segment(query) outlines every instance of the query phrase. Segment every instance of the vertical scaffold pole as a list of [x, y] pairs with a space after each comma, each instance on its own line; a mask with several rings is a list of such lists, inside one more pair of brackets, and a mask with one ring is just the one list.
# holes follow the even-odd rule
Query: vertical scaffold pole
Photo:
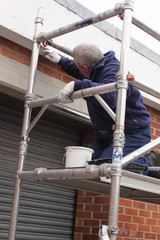
[[[35, 30], [33, 40], [32, 53], [30, 69], [30, 77], [28, 83], [27, 92], [25, 96], [24, 112], [22, 129], [20, 145], [19, 150], [18, 164], [17, 171], [22, 171], [24, 166], [24, 162], [27, 151], [28, 141], [28, 137], [27, 130], [29, 126], [30, 122], [31, 113], [31, 109], [28, 107], [27, 102], [33, 98], [34, 83], [35, 83], [37, 65], [38, 61], [39, 51], [39, 44], [36, 39], [38, 35], [41, 31], [43, 23], [43, 8], [39, 8], [37, 16], [35, 20]], [[19, 206], [21, 190], [22, 181], [17, 175], [16, 178], [14, 193], [12, 206], [12, 210], [10, 224], [8, 240], [15, 240], [16, 234], [17, 222], [18, 218]]]
[[120, 69], [117, 75], [117, 98], [116, 117], [114, 134], [113, 145], [113, 156], [111, 168], [111, 190], [110, 197], [109, 220], [109, 226], [110, 240], [116, 240], [118, 232], [118, 217], [119, 205], [120, 187], [121, 171], [122, 159], [124, 143], [124, 127], [125, 115], [126, 103], [126, 99], [128, 84], [127, 78], [128, 72], [128, 56], [130, 45], [130, 33], [132, 18], [133, 5], [133, 1], [129, 0], [124, 1], [124, 13], [122, 37], [121, 50], [120, 65]]

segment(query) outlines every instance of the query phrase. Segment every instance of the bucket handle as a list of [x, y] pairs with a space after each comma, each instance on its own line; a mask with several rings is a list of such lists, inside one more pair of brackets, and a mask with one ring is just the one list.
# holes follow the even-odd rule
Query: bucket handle
[[65, 167], [66, 159], [66, 152], [63, 157], [63, 163]]

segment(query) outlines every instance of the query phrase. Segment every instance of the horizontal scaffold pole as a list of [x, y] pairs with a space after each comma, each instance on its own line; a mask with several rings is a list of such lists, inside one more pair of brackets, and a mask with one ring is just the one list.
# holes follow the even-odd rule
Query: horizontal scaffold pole
[[72, 56], [72, 50], [68, 48], [62, 46], [56, 43], [51, 40], [48, 40], [49, 46], [50, 46], [62, 52], [68, 54], [66, 55]]
[[17, 174], [19, 178], [24, 179], [42, 179], [51, 178], [58, 179], [63, 178], [61, 179], [68, 178], [66, 179], [73, 178], [87, 178], [85, 179], [104, 177], [109, 177], [110, 173], [110, 164], [105, 163], [99, 166], [97, 165], [89, 165], [85, 167], [79, 168], [52, 169], [42, 168], [36, 168], [35, 170], [31, 171], [19, 171]]
[[46, 33], [40, 33], [37, 39], [38, 42], [42, 42], [47, 41], [51, 39], [65, 34], [79, 29], [87, 26], [104, 20], [115, 16], [123, 13], [123, 8], [124, 4], [122, 3], [117, 3], [114, 8], [110, 10], [105, 11], [96, 15], [92, 17], [87, 18], [83, 20], [73, 23], [50, 32]]
[[129, 80], [129, 84], [132, 85], [136, 86], [136, 87], [145, 92], [151, 95], [160, 99], [160, 92], [157, 91], [151, 88], [150, 88], [143, 84], [137, 81], [133, 80]]
[[144, 31], [156, 39], [160, 41], [160, 33], [158, 33], [158, 32], [154, 30], [150, 27], [143, 23], [139, 20], [134, 17], [132, 17], [132, 23], [138, 27], [142, 30]]
[[[75, 99], [87, 97], [94, 96], [95, 94], [104, 93], [110, 92], [117, 91], [117, 83], [108, 83], [110, 84], [105, 84], [100, 86], [88, 88], [73, 92], [71, 95], [71, 99]], [[50, 96], [52, 97], [48, 97], [35, 100], [28, 102], [28, 105], [30, 108], [42, 106], [48, 104], [58, 103], [61, 101], [58, 98], [58, 96], [53, 96], [55, 97]]]

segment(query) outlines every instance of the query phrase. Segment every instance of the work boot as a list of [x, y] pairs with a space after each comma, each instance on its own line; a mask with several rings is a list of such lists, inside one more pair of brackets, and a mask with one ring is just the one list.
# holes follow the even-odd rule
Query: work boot
[[[160, 167], [160, 153], [158, 151], [154, 150], [152, 151], [148, 154], [145, 156], [148, 157], [151, 168], [153, 166], [159, 167], [158, 166]], [[149, 171], [148, 176], [154, 177], [155, 178], [159, 178], [160, 180], [160, 171], [154, 172], [156, 171]]]

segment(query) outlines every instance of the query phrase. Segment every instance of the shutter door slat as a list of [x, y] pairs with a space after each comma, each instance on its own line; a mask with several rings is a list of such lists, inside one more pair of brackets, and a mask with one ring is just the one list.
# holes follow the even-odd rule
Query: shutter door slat
[[[47, 185], [33, 181], [23, 181], [22, 188], [19, 212], [19, 216], [16, 236], [16, 240], [69, 240], [73, 239], [74, 221], [76, 198], [76, 191], [68, 189], [60, 188]], [[15, 176], [17, 168], [18, 151], [19, 147], [22, 119], [22, 114], [2, 107], [0, 107], [0, 177], [0, 224], [1, 240], [7, 240], [8, 238], [9, 223], [10, 219], [13, 193], [14, 192]], [[41, 121], [35, 126], [30, 135], [31, 140], [28, 145], [28, 153], [26, 157], [24, 169], [25, 170], [33, 169], [39, 167], [59, 167], [63, 166], [64, 147], [71, 145], [79, 145], [80, 137], [78, 132], [53, 123], [50, 123], [43, 120]]]

